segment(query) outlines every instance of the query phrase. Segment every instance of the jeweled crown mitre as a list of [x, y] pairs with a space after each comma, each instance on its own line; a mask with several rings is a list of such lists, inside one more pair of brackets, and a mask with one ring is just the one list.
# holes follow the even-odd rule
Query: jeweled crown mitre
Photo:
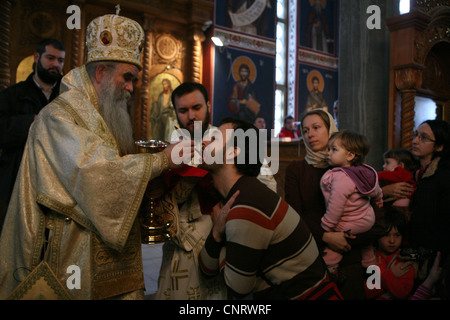
[[141, 26], [134, 20], [115, 14], [110, 14], [98, 17], [91, 21], [87, 27], [86, 34], [87, 58], [87, 63], [97, 61], [114, 61], [130, 63], [135, 65], [142, 70], [141, 59], [141, 55], [144, 39], [144, 32]]

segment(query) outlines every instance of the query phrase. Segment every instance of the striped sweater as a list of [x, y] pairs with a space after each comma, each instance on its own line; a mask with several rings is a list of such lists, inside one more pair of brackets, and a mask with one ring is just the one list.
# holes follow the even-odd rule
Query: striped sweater
[[298, 213], [294, 210], [280, 197], [261, 183], [256, 178], [243, 176], [236, 183], [229, 192], [228, 198], [240, 189], [240, 193], [229, 213], [225, 232], [226, 240], [222, 243], [217, 243], [210, 233], [200, 254], [200, 267], [204, 274], [212, 276], [222, 271], [225, 282], [235, 298], [241, 298], [250, 294], [256, 299], [296, 299], [300, 298], [312, 289], [320, 285], [326, 278], [326, 268], [320, 254], [313, 236]]

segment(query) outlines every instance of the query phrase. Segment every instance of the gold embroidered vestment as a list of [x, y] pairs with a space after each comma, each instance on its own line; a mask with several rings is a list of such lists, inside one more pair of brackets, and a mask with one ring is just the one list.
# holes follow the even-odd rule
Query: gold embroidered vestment
[[[104, 299], [114, 297], [136, 297], [136, 292], [143, 292], [144, 284], [143, 280], [140, 236], [136, 218], [148, 181], [168, 169], [168, 161], [164, 153], [120, 155], [114, 139], [98, 111], [97, 95], [84, 66], [73, 70], [63, 78], [60, 96], [42, 110], [32, 125], [0, 240], [0, 299], [7, 299], [15, 288], [44, 260], [73, 299]], [[79, 288], [73, 288], [66, 284], [71, 274], [71, 265], [79, 268]]]

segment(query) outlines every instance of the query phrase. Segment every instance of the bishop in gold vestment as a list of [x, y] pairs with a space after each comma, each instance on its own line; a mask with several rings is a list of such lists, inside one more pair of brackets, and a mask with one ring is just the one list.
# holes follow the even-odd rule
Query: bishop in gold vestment
[[[101, 115], [96, 78], [89, 75], [85, 65], [71, 71], [63, 78], [59, 96], [43, 109], [31, 126], [21, 165], [0, 239], [0, 299], [74, 299], [143, 298], [144, 287], [141, 252], [141, 241], [136, 217], [148, 182], [171, 166], [170, 152], [154, 154], [122, 154], [115, 138]], [[135, 65], [140, 68], [140, 54], [144, 31], [135, 21], [116, 15], [107, 15], [93, 20], [87, 30], [88, 62], [117, 61], [122, 65]], [[127, 30], [127, 39], [118, 39], [125, 34], [122, 30]], [[124, 83], [129, 79], [121, 78]]]
[[[43, 260], [47, 262], [62, 286], [66, 288], [74, 299], [102, 299], [144, 289], [139, 231], [135, 222], [142, 198], [149, 180], [161, 174], [169, 166], [166, 154], [134, 154], [120, 157], [114, 140], [98, 111], [96, 104], [96, 94], [84, 66], [71, 71], [63, 80], [62, 94], [42, 111], [32, 126], [19, 173], [2, 233], [0, 244], [0, 299], [6, 299], [25, 277]], [[72, 273], [67, 271], [70, 266], [80, 267], [80, 289], [68, 289], [66, 283]]]

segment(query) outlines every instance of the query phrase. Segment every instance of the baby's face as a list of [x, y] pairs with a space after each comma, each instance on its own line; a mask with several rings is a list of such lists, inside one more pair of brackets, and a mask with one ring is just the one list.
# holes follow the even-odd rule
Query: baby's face
[[385, 157], [383, 166], [382, 166], [385, 171], [394, 171], [395, 168], [399, 166], [399, 162], [395, 159], [391, 158], [386, 158]]

